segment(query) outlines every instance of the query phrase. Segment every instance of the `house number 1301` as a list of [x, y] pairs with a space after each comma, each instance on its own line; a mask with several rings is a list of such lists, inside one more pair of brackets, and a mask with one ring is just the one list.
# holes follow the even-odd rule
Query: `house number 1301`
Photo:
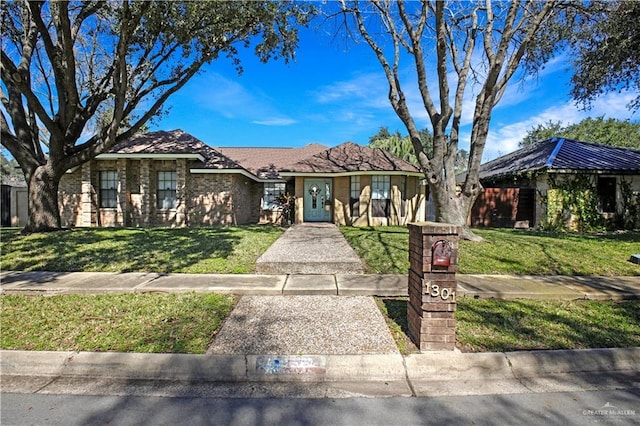
[[436, 298], [439, 297], [443, 300], [448, 300], [450, 297], [455, 303], [455, 291], [450, 288], [440, 288], [440, 286], [434, 284], [430, 286], [430, 291], [429, 295]]

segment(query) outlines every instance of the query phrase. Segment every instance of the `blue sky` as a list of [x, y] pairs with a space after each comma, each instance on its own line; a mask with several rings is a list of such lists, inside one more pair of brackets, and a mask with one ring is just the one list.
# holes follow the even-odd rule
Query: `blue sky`
[[[167, 101], [168, 114], [151, 125], [151, 130], [171, 130], [179, 128], [197, 137], [212, 146], [262, 146], [296, 147], [318, 142], [332, 147], [349, 140], [363, 145], [383, 125], [393, 132], [398, 129], [404, 136], [407, 132], [393, 111], [387, 98], [388, 88], [382, 69], [368, 46], [350, 43], [314, 29], [303, 29], [295, 61], [286, 65], [282, 60], [261, 64], [250, 49], [241, 51], [244, 73], [239, 76], [230, 62], [223, 57], [209, 66]], [[625, 107], [635, 94], [610, 93], [597, 100], [590, 111], [583, 111], [576, 107], [569, 96], [569, 75], [566, 57], [554, 58], [535, 78], [512, 82], [499, 105], [494, 109], [489, 136], [483, 157], [485, 161], [513, 151], [531, 127], [551, 120], [571, 124], [588, 117], [600, 117], [639, 121], [639, 114], [632, 115]], [[461, 147], [468, 145], [472, 108], [467, 108], [463, 115]], [[404, 83], [410, 106], [419, 106], [417, 90]], [[413, 107], [418, 127], [427, 127], [425, 110]], [[411, 65], [407, 64], [406, 72], [411, 73]]]

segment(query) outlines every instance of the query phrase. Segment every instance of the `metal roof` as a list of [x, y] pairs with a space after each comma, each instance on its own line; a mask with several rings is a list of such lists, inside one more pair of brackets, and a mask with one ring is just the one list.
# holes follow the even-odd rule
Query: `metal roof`
[[554, 137], [550, 139], [533, 144], [481, 165], [480, 176], [483, 180], [545, 170], [559, 172], [634, 173], [640, 174], [640, 149], [617, 147], [575, 140]]

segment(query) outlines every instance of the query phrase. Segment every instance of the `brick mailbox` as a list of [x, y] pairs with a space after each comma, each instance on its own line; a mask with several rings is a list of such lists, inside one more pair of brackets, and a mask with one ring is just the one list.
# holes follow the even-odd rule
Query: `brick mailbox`
[[461, 227], [449, 224], [430, 222], [409, 223], [409, 256], [410, 266], [408, 284], [409, 301], [407, 310], [409, 335], [421, 351], [438, 350], [454, 350], [456, 341], [454, 313], [456, 309], [456, 274], [458, 267], [458, 244]]

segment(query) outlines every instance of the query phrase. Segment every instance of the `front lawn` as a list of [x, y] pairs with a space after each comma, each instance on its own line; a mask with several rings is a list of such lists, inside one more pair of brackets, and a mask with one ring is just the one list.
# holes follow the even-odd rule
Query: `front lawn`
[[153, 353], [205, 353], [213, 338], [235, 304], [236, 299], [230, 295], [210, 294], [169, 294], [152, 293], [148, 294], [32, 296], [16, 295], [1, 295], [0, 300], [1, 306], [2, 332], [0, 336], [0, 348], [7, 350], [63, 351], [107, 351]]
[[[557, 234], [526, 230], [500, 229], [477, 229], [473, 231], [483, 237], [485, 242], [479, 243], [460, 241], [460, 258], [459, 273], [470, 274], [560, 275], [582, 275], [625, 276], [640, 275], [640, 266], [627, 261], [632, 254], [640, 252], [640, 232], [632, 232], [600, 235], [594, 234]], [[342, 227], [341, 231], [363, 261], [367, 273], [379, 273], [406, 274], [409, 267], [408, 256], [408, 229], [404, 227]]]
[[254, 273], [256, 260], [282, 233], [284, 229], [274, 226], [241, 226], [235, 227], [185, 228], [77, 228], [58, 232], [34, 234], [23, 237], [18, 229], [0, 229], [0, 266], [1, 270], [72, 272], [76, 271], [97, 272], [147, 272], [172, 273]]
[[[14, 295], [0, 295], [1, 321], [0, 348], [7, 350], [102, 351], [172, 353], [204, 353], [237, 300], [227, 295], [194, 293], [182, 294], [152, 294], [34, 296]], [[547, 349], [568, 349], [640, 346], [640, 301], [611, 302], [593, 301], [547, 301], [525, 300], [508, 301], [460, 298], [456, 312], [458, 347], [465, 352], [507, 351]], [[407, 298], [376, 298], [401, 353], [408, 354], [417, 350], [407, 335]]]
[[[633, 347], [640, 346], [640, 301], [589, 301], [585, 300], [565, 301], [531, 300], [514, 300], [510, 301], [486, 299], [457, 298], [456, 325], [457, 346], [464, 352], [501, 352], [508, 351]], [[407, 321], [407, 308], [408, 300], [404, 298], [377, 298], [378, 305], [387, 319], [388, 325], [401, 353], [405, 354], [416, 352], [417, 349], [408, 336]]]

